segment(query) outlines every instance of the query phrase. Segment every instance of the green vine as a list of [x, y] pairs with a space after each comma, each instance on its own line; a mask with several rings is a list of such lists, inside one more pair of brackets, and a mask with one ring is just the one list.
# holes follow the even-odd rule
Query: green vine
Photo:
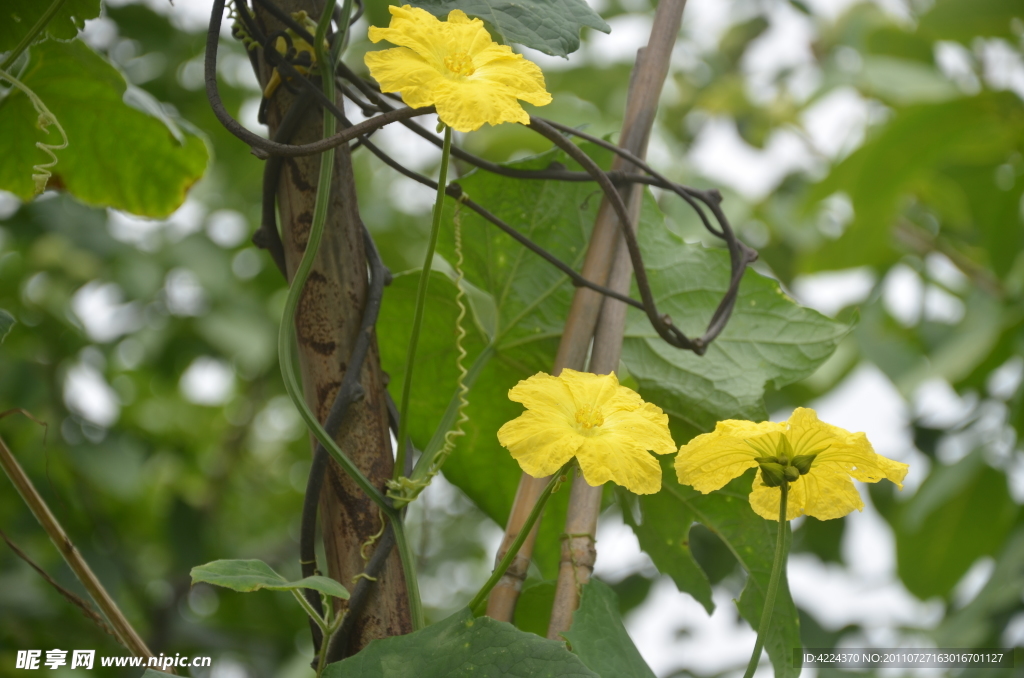
[[[286, 390], [306, 425], [333, 458], [379, 508], [392, 523], [406, 581], [414, 629], [422, 628], [425, 623], [415, 570], [415, 561], [404, 528], [401, 515], [350, 459], [327, 433], [305, 401], [294, 364], [295, 334], [295, 320], [299, 299], [314, 262], [323, 235], [330, 198], [330, 188], [333, 175], [335, 152], [333, 148], [322, 153], [313, 217], [308, 240], [287, 296], [279, 336], [279, 359]], [[344, 45], [352, 0], [345, 0], [342, 13], [343, 25], [328, 56], [324, 51], [325, 39], [336, 0], [328, 0], [318, 24], [315, 38], [318, 63], [325, 65], [324, 71], [332, 72]], [[327, 138], [335, 133], [337, 120], [331, 115], [323, 115], [323, 137]], [[329, 100], [335, 100], [335, 83], [333, 78], [325, 76], [322, 80], [324, 93]]]

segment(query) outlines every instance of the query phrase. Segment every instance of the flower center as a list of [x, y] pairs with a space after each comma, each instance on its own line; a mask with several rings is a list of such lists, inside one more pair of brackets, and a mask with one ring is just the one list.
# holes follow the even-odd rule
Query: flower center
[[753, 445], [750, 441], [746, 443], [763, 455], [755, 458], [760, 468], [762, 481], [767, 487], [777, 487], [783, 484], [797, 481], [802, 476], [810, 472], [815, 456], [828, 447], [813, 451], [809, 454], [796, 454], [793, 446], [785, 434], [780, 437], [773, 454], [765, 454], [764, 448]]
[[604, 417], [600, 410], [593, 408], [589, 405], [585, 405], [577, 410], [575, 414], [575, 420], [583, 429], [588, 430], [592, 428], [601, 426], [604, 422]]
[[472, 76], [475, 70], [472, 59], [467, 53], [463, 51], [444, 57], [444, 65], [452, 74], [465, 77]]

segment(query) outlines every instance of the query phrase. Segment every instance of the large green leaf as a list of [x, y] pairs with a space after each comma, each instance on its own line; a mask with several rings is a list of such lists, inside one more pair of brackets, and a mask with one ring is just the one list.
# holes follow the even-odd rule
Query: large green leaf
[[[52, 3], [48, 0], [4, 0], [4, 7], [0, 12], [0, 52], [9, 51], [19, 44], [45, 12]], [[83, 28], [86, 20], [98, 17], [100, 13], [100, 0], [66, 0], [61, 8], [51, 19], [40, 37], [48, 36], [69, 41]]]
[[[567, 277], [474, 213], [463, 208], [460, 215], [470, 316], [467, 320], [467, 368], [490, 343], [494, 354], [481, 370], [470, 393], [466, 431], [444, 469], [445, 475], [500, 525], [506, 522], [521, 475], [518, 465], [497, 441], [496, 430], [522, 412], [522, 406], [507, 399], [508, 390], [518, 382], [540, 371], [550, 372], [573, 291]], [[577, 265], [581, 261], [598, 205], [592, 185], [520, 180], [476, 172], [459, 181], [469, 195], [565, 261]], [[456, 388], [454, 283], [444, 275], [433, 274], [425, 324], [421, 336], [412, 393], [414, 409], [409, 431], [421, 450], [431, 438]], [[398, 276], [386, 293], [378, 326], [382, 365], [391, 376], [391, 393], [399, 394], [405, 377], [405, 362], [417, 275]], [[546, 577], [555, 578], [568, 491], [556, 493], [547, 506], [535, 555]], [[454, 263], [453, 201], [448, 201], [437, 251]], [[555, 161], [574, 166], [563, 154], [552, 152], [514, 164], [521, 168], [542, 168]]]
[[557, 581], [551, 580], [529, 582], [525, 584], [516, 603], [513, 622], [517, 628], [543, 636], [546, 636], [549, 627], [551, 612], [553, 607]]
[[[810, 374], [831, 355], [850, 327], [800, 306], [780, 291], [778, 283], [752, 271], [746, 271], [729, 325], [702, 356], [671, 347], [657, 336], [643, 313], [631, 308], [622, 358], [646, 399], [661, 406], [677, 424], [683, 423], [695, 432], [711, 430], [717, 421], [732, 418], [763, 420], [767, 415], [762, 399], [766, 386], [780, 388]], [[729, 279], [729, 260], [726, 251], [685, 243], [679, 236], [663, 227], [642, 230], [641, 245], [660, 312], [671, 314], [674, 323], [690, 336], [702, 335], [715, 309], [727, 290]]]
[[190, 573], [193, 584], [203, 582], [241, 592], [251, 592], [263, 589], [278, 591], [286, 591], [304, 589], [312, 589], [340, 599], [348, 599], [349, 593], [341, 584], [334, 580], [323, 576], [311, 576], [295, 581], [288, 581], [261, 560], [250, 559], [248, 560], [218, 560], [193, 568]]
[[875, 137], [833, 168], [830, 173], [810, 194], [810, 200], [818, 200], [837, 192], [845, 192], [852, 201], [855, 216], [841, 237], [808, 256], [802, 263], [803, 270], [824, 270], [863, 265], [884, 265], [895, 261], [899, 254], [890, 245], [890, 233], [905, 200], [913, 193], [920, 192], [942, 199], [950, 193], [944, 183], [934, 185], [936, 168], [951, 165], [995, 165], [1003, 161], [1024, 139], [1024, 102], [1011, 93], [991, 93], [934, 104], [910, 106], [899, 111]]
[[632, 528], [638, 539], [641, 549], [652, 557], [660, 572], [671, 577], [680, 591], [688, 593], [701, 603], [709, 614], [714, 610], [711, 585], [708, 576], [695, 559], [690, 547], [690, 532], [696, 520], [695, 514], [685, 506], [681, 507], [677, 497], [664, 489], [656, 494], [642, 497], [639, 502], [639, 515], [634, 518], [629, 495], [621, 494], [624, 521]]
[[996, 554], [1021, 511], [1009, 495], [1006, 476], [986, 464], [980, 452], [974, 452], [953, 466], [937, 466], [912, 499], [892, 513], [896, 535], [898, 573], [909, 590], [921, 599], [948, 594], [978, 557]]
[[611, 30], [607, 23], [583, 0], [411, 0], [411, 4], [429, 11], [440, 18], [445, 18], [452, 9], [460, 9], [470, 16], [483, 19], [505, 42], [518, 43], [550, 55], [565, 57], [579, 48], [581, 30], [585, 26], [607, 33]]
[[[38, 95], [67, 132], [69, 147], [57, 152], [58, 161], [48, 187], [65, 189], [86, 204], [113, 207], [143, 216], [160, 217], [170, 214], [184, 201], [186, 190], [202, 176], [209, 158], [204, 139], [177, 125], [139, 90], [128, 91], [134, 103], [151, 108], [160, 118], [125, 103], [127, 86], [121, 73], [79, 40], [68, 43], [47, 41], [31, 49], [31, 62], [21, 81]], [[14, 89], [0, 104], [0, 158], [0, 187], [26, 200], [34, 196], [33, 165], [49, 161], [46, 155], [35, 146], [36, 142], [59, 143], [59, 133], [51, 126], [47, 135], [36, 127], [37, 115], [27, 95]]]
[[936, 39], [955, 40], [970, 45], [977, 36], [992, 37], [1000, 37], [1012, 40], [1017, 40], [1017, 34], [1013, 26], [1013, 19], [1024, 20], [1024, 8], [1018, 0], [938, 0], [930, 10], [921, 17], [919, 28], [921, 32]]
[[[748, 498], [753, 477], [751, 471], [733, 481], [721, 490], [705, 495], [677, 482], [671, 459], [662, 459], [664, 473], [663, 488], [658, 494], [638, 497], [643, 518], [636, 530], [642, 548], [651, 556], [659, 570], [672, 575], [680, 589], [691, 594], [710, 610], [710, 587], [702, 572], [693, 572], [694, 564], [688, 546], [688, 534], [694, 522], [699, 522], [718, 536], [734, 555], [748, 575], [746, 584], [737, 603], [740, 613], [754, 629], [758, 628], [773, 563], [778, 523], [758, 517], [750, 507]], [[791, 665], [792, 649], [801, 647], [798, 613], [790, 595], [786, 577], [783, 573], [765, 646], [778, 678], [791, 678], [799, 675], [800, 668]], [[685, 578], [676, 575], [681, 571], [685, 573]]]
[[598, 579], [593, 579], [583, 587], [580, 605], [574, 614], [570, 630], [561, 634], [569, 642], [573, 652], [591, 669], [602, 678], [655, 678], [655, 674], [645, 662], [626, 631], [620, 615], [618, 598], [612, 589]]
[[415, 633], [373, 641], [355, 656], [327, 666], [323, 673], [324, 678], [595, 678], [597, 674], [589, 669], [561, 643], [518, 630], [510, 624], [485, 617], [474, 618], [470, 610], [464, 609], [444, 620]]

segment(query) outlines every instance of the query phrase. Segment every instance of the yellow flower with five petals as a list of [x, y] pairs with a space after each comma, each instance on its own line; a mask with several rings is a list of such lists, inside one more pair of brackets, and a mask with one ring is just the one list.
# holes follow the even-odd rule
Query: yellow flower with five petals
[[614, 374], [600, 375], [565, 369], [556, 377], [542, 372], [519, 382], [509, 393], [509, 398], [526, 406], [528, 410], [517, 418], [503, 425], [498, 432], [499, 443], [508, 449], [526, 474], [539, 478], [551, 475], [575, 456], [586, 482], [595, 488], [611, 480], [637, 494], [657, 493], [661, 487], [661, 466], [648, 450], [661, 454], [675, 453], [675, 446], [668, 428], [668, 417], [657, 406], [643, 401], [635, 391], [620, 385]]
[[435, 106], [440, 120], [457, 131], [466, 132], [478, 129], [485, 123], [496, 125], [506, 122], [529, 123], [529, 116], [519, 103], [520, 99], [539, 107], [551, 102], [540, 68], [506, 46], [494, 43], [480, 19], [471, 19], [461, 10], [451, 10], [447, 22], [441, 22], [425, 10], [406, 5], [401, 7], [389, 6], [392, 18], [388, 28], [370, 27], [369, 36], [374, 43], [386, 40], [400, 47], [367, 53], [364, 61], [384, 92], [400, 92], [404, 102], [411, 107]]
[[697, 436], [681, 448], [674, 464], [680, 483], [690, 485], [705, 494], [720, 488], [749, 469], [760, 467], [750, 495], [751, 506], [757, 514], [769, 520], [779, 520], [782, 483], [788, 481], [787, 521], [804, 514], [823, 520], [842, 517], [856, 509], [862, 511], [864, 504], [851, 479], [873, 483], [885, 478], [901, 487], [909, 466], [876, 454], [864, 433], [853, 433], [820, 421], [813, 409], [797, 408], [787, 422], [754, 422], [734, 420], [719, 421], [714, 432]]

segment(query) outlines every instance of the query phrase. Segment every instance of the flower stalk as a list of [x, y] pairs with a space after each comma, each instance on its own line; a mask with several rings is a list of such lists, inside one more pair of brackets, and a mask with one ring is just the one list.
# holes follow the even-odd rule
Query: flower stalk
[[412, 329], [406, 360], [406, 369], [401, 398], [397, 453], [393, 479], [397, 481], [403, 472], [408, 447], [407, 443], [410, 399], [416, 352], [421, 329], [432, 264], [440, 228], [450, 156], [452, 128], [445, 125], [441, 162], [436, 198], [433, 212], [431, 229], [427, 249], [418, 284]]
[[505, 573], [532, 531], [533, 527], [542, 513], [545, 505], [550, 497], [566, 479], [568, 473], [575, 461], [571, 460], [551, 476], [545, 488], [538, 498], [518, 535], [493, 571], [490, 577], [469, 604], [469, 610], [475, 610], [485, 600], [491, 591]]
[[788, 483], [784, 481], [780, 485], [781, 495], [776, 550], [770, 579], [753, 652], [743, 678], [751, 678], [756, 671], [767, 634], [770, 628], [770, 624], [782, 572], [785, 568], [787, 557], [787, 530], [788, 524], [787, 517]]

